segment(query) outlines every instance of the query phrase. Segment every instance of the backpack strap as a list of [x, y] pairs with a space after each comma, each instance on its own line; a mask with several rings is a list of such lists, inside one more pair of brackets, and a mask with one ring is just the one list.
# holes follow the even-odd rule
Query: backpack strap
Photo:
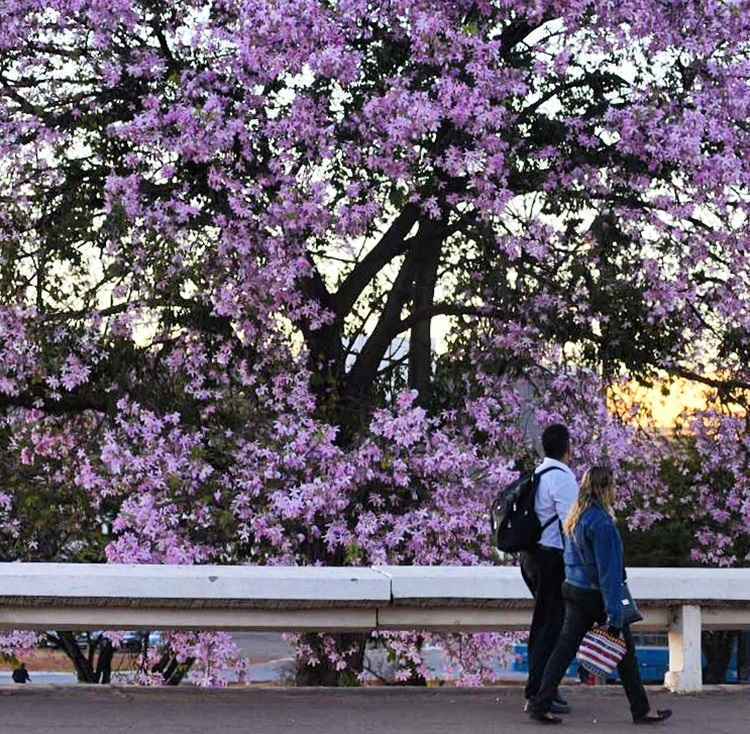
[[534, 474], [535, 479], [539, 479], [547, 473], [551, 471], [563, 471], [562, 467], [552, 466], [553, 467], [548, 467], [542, 471], [536, 472]]
[[[558, 522], [561, 536], [563, 535], [562, 522], [556, 513], [546, 522], [542, 525], [541, 530], [542, 533], [556, 521]], [[552, 466], [535, 473], [535, 491], [538, 487], [539, 481], [544, 474], [554, 470], [563, 471], [562, 467]]]

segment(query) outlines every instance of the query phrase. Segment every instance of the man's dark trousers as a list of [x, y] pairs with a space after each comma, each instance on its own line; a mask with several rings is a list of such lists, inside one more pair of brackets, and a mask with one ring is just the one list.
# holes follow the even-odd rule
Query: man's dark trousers
[[546, 664], [559, 637], [564, 617], [564, 604], [562, 596], [562, 585], [565, 578], [562, 550], [539, 545], [534, 551], [522, 554], [521, 559], [521, 571], [525, 582], [534, 598], [535, 602], [528, 642], [528, 663], [529, 671], [525, 694], [526, 698], [530, 699], [538, 693]]

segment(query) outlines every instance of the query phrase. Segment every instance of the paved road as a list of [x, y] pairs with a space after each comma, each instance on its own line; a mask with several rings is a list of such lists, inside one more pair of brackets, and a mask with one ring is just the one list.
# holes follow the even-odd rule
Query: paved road
[[294, 648], [285, 641], [282, 634], [257, 632], [247, 633], [234, 632], [232, 636], [242, 653], [251, 659], [251, 663], [263, 662], [285, 658], [294, 659]]
[[[312, 734], [521, 734], [550, 730], [527, 719], [521, 712], [522, 694], [520, 687], [472, 689], [405, 689], [399, 688], [323, 689], [250, 688], [206, 691], [191, 689], [151, 689], [80, 687], [0, 688], [0, 731], [30, 734], [133, 734], [140, 731], [152, 734], [286, 734], [292, 730]], [[674, 719], [655, 731], [689, 734], [745, 734], [750, 722], [750, 687], [734, 687], [730, 689], [716, 689], [698, 696], [675, 697], [658, 690], [650, 692], [654, 707], [672, 707], [675, 711]], [[580, 687], [566, 691], [575, 708], [566, 725], [554, 730], [590, 734], [620, 734], [633, 732], [622, 691], [615, 687], [600, 688]]]
[[[39, 672], [32, 670], [31, 675], [32, 681], [30, 685], [75, 685], [77, 681], [75, 674], [60, 672]], [[4, 686], [8, 686], [13, 684], [11, 672], [2, 671], [0, 674], [0, 688]]]

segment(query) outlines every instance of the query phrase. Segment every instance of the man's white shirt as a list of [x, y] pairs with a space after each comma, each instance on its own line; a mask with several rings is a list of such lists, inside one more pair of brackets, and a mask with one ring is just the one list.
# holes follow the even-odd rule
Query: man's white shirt
[[[579, 490], [578, 483], [573, 473], [566, 464], [551, 458], [545, 458], [541, 465], [536, 468], [535, 474], [551, 467], [558, 467], [561, 471], [555, 470], [549, 471], [540, 478], [535, 501], [535, 509], [542, 526], [556, 515], [560, 522], [564, 522], [572, 506], [577, 501]], [[549, 547], [563, 549], [564, 546], [559, 524], [556, 520], [543, 531], [539, 544]]]

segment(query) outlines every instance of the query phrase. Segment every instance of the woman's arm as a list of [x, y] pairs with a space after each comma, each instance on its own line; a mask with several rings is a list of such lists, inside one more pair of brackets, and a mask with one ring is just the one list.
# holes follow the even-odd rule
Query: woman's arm
[[622, 591], [623, 577], [623, 551], [622, 542], [618, 531], [612, 519], [603, 517], [595, 522], [590, 529], [592, 545], [599, 577], [599, 583], [610, 626], [622, 629], [623, 623]]

